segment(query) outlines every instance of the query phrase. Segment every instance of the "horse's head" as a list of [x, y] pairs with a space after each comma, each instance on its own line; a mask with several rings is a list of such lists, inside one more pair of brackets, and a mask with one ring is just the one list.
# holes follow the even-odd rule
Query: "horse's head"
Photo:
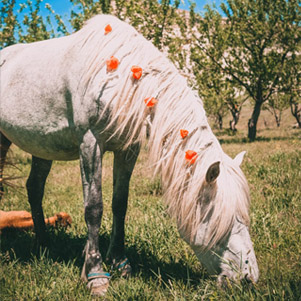
[[259, 273], [255, 254], [247, 226], [238, 220], [236, 219], [231, 230], [226, 239], [214, 247], [209, 250], [204, 249], [203, 240], [204, 234], [207, 230], [207, 224], [202, 224], [199, 228], [194, 242], [191, 246], [201, 263], [206, 267], [208, 272], [213, 275], [218, 275], [218, 282], [222, 284], [227, 283], [228, 280], [233, 281], [245, 280], [245, 281], [254, 283], [258, 281]]
[[[259, 276], [259, 272], [255, 255], [247, 224], [248, 224], [248, 215], [247, 211], [249, 200], [249, 195], [246, 181], [239, 167], [245, 153], [241, 153], [233, 160], [229, 158], [230, 162], [233, 166], [233, 176], [223, 170], [224, 166], [219, 162], [213, 163], [207, 170], [204, 183], [201, 188], [196, 218], [202, 221], [198, 223], [193, 235], [188, 242], [196, 254], [201, 263], [205, 266], [210, 274], [218, 276], [218, 282], [226, 284], [228, 280], [233, 281], [238, 281], [243, 279], [249, 282], [257, 282]], [[181, 235], [185, 238], [182, 231]]]

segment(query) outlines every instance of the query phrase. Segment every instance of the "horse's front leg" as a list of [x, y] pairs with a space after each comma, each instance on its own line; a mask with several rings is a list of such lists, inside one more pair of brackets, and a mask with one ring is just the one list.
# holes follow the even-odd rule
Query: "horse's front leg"
[[85, 260], [82, 272], [82, 279], [88, 282], [87, 286], [94, 295], [104, 295], [108, 288], [110, 275], [102, 270], [102, 259], [99, 250], [99, 231], [103, 210], [101, 184], [102, 163], [103, 149], [97, 142], [91, 131], [88, 131], [85, 135], [82, 143], [80, 147], [80, 159], [83, 188], [85, 212], [85, 218], [88, 229], [88, 238], [85, 250]]
[[113, 183], [113, 198], [112, 202], [113, 220], [111, 239], [109, 249], [107, 255], [108, 260], [112, 261], [113, 268], [119, 270], [122, 276], [127, 276], [131, 274], [131, 267], [129, 262], [125, 255], [124, 242], [125, 230], [124, 228], [127, 206], [129, 190], [129, 184], [133, 169], [135, 165], [139, 152], [140, 146], [136, 145], [124, 151], [123, 150], [115, 151], [114, 156]]

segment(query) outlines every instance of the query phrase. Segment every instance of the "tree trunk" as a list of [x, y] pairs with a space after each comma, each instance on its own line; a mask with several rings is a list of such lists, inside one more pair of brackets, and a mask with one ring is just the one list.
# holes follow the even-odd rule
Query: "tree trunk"
[[274, 107], [272, 108], [273, 110], [273, 115], [274, 115], [277, 127], [280, 127], [281, 119], [282, 112], [280, 108], [278, 111], [279, 111], [279, 114], [278, 114], [276, 109]]
[[293, 102], [293, 100], [291, 97], [290, 102], [291, 112], [292, 114], [295, 118], [298, 124], [298, 127], [301, 128], [301, 111], [298, 106], [298, 103]]
[[234, 120], [230, 120], [229, 126], [230, 124], [230, 130], [233, 132], [237, 131], [236, 130], [235, 125], [235, 121]]
[[262, 101], [256, 101], [253, 111], [252, 115], [248, 122], [248, 138], [251, 140], [249, 141], [254, 141], [256, 137], [257, 129], [257, 124], [261, 109]]
[[223, 128], [223, 119], [222, 115], [218, 115], [218, 122], [219, 130], [222, 130]]
[[280, 127], [281, 119], [281, 112], [280, 112], [278, 117], [277, 113], [276, 112], [275, 116], [277, 127]]
[[231, 109], [231, 114], [233, 118], [234, 119], [230, 120], [229, 126], [230, 124], [230, 129], [232, 132], [236, 132], [237, 131], [236, 126], [238, 122], [240, 113], [240, 111], [232, 111]]

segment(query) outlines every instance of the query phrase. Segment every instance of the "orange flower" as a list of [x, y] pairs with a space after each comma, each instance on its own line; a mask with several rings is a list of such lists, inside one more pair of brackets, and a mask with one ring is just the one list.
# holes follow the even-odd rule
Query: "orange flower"
[[185, 158], [188, 164], [189, 163], [190, 165], [194, 164], [198, 156], [198, 155], [195, 151], [191, 150], [187, 150], [185, 153]]
[[111, 58], [106, 61], [107, 67], [107, 71], [112, 71], [117, 69], [119, 64], [119, 60], [113, 56], [111, 56]]
[[105, 30], [105, 35], [106, 35], [112, 31], [112, 28], [109, 23], [108, 26], [107, 24], [104, 30]]
[[137, 80], [141, 78], [142, 74], [142, 68], [138, 66], [132, 66], [131, 70], [133, 73], [133, 78]]
[[158, 101], [158, 100], [152, 97], [149, 97], [144, 100], [144, 101], [147, 107], [151, 107], [155, 106]]
[[181, 129], [180, 132], [180, 134], [183, 139], [186, 138], [189, 133], [187, 130]]

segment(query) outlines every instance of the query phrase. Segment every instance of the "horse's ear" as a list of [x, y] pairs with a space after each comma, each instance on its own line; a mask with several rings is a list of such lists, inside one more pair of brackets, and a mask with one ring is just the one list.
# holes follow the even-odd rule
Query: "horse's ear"
[[206, 173], [206, 179], [207, 183], [211, 183], [215, 181], [219, 175], [220, 173], [220, 162], [218, 161], [214, 163], [213, 163], [208, 169]]
[[238, 165], [239, 166], [240, 166], [246, 153], [246, 151], [243, 151], [237, 155], [234, 159], [234, 163]]

